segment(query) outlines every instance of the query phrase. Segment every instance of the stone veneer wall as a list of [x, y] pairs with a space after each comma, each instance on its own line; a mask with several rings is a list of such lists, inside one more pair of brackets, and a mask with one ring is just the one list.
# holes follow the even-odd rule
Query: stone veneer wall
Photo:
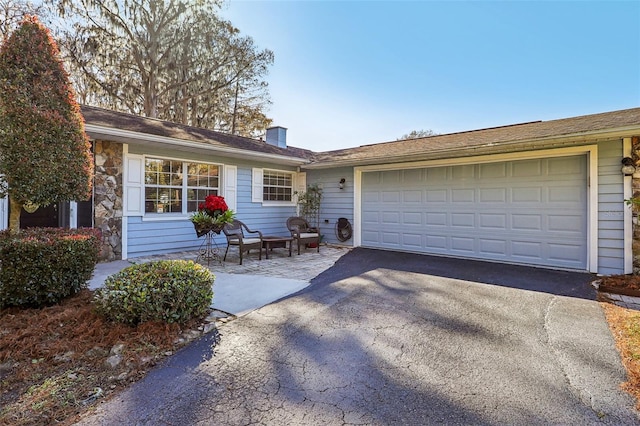
[[102, 231], [102, 249], [99, 260], [106, 261], [122, 259], [122, 231], [123, 205], [122, 201], [123, 193], [122, 179], [123, 171], [123, 145], [119, 143], [99, 140], [94, 142], [95, 171], [94, 186], [94, 227]]

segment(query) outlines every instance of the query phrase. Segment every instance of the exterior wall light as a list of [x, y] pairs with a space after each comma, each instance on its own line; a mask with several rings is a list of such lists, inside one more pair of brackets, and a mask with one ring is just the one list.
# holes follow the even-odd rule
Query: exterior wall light
[[632, 175], [635, 173], [636, 169], [635, 164], [632, 158], [628, 157], [624, 157], [621, 161], [622, 166], [621, 168], [621, 172], [626, 176]]
[[346, 180], [345, 178], [341, 178], [340, 182], [339, 183], [339, 189], [344, 189], [345, 184]]

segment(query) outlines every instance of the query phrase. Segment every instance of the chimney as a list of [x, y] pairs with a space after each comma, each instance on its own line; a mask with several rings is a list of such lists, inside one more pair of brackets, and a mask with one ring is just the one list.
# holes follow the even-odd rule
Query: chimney
[[282, 148], [287, 148], [286, 139], [286, 135], [287, 129], [279, 126], [275, 126], [267, 129], [266, 132], [266, 143], [275, 146]]

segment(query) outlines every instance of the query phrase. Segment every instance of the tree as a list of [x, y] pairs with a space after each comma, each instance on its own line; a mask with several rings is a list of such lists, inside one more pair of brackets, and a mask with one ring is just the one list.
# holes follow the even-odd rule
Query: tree
[[57, 46], [49, 32], [35, 17], [27, 16], [0, 48], [0, 173], [0, 196], [9, 196], [11, 209], [10, 216], [10, 229], [17, 232], [19, 228], [21, 207], [26, 203], [44, 205], [64, 201], [88, 199], [91, 193], [91, 183], [93, 175], [93, 165], [88, 137], [84, 131], [84, 123]]
[[[53, 4], [58, 4], [60, 15], [74, 23], [73, 29], [63, 32], [64, 47], [71, 65], [71, 70], [82, 101], [94, 105], [191, 125], [238, 133], [250, 133], [266, 128], [270, 122], [263, 113], [270, 100], [264, 78], [273, 61], [273, 53], [268, 50], [259, 50], [250, 37], [241, 36], [238, 29], [216, 14], [222, 2], [198, 0], [47, 0]], [[237, 125], [241, 116], [255, 125], [250, 130]]]
[[397, 139], [398, 140], [402, 140], [415, 139], [433, 136], [439, 135], [430, 129], [425, 130], [421, 129], [422, 130], [414, 130], [409, 133], [404, 135]]
[[16, 29], [26, 14], [36, 15], [42, 11], [42, 5], [36, 5], [31, 2], [23, 0], [0, 0], [0, 43], [4, 43], [12, 31]]

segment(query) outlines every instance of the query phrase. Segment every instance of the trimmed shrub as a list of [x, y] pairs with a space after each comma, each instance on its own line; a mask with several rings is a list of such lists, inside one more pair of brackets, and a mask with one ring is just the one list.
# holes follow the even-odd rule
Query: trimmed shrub
[[145, 263], [128, 267], [106, 279], [104, 286], [96, 291], [94, 297], [97, 312], [111, 320], [133, 325], [148, 321], [160, 321], [168, 323], [184, 323], [191, 319], [205, 315], [213, 297], [214, 274], [206, 268], [191, 261], [172, 260]]
[[0, 232], [0, 308], [11, 306], [39, 307], [55, 304], [85, 288], [94, 271], [100, 249], [100, 232], [95, 229], [32, 228], [16, 233], [6, 231]]

